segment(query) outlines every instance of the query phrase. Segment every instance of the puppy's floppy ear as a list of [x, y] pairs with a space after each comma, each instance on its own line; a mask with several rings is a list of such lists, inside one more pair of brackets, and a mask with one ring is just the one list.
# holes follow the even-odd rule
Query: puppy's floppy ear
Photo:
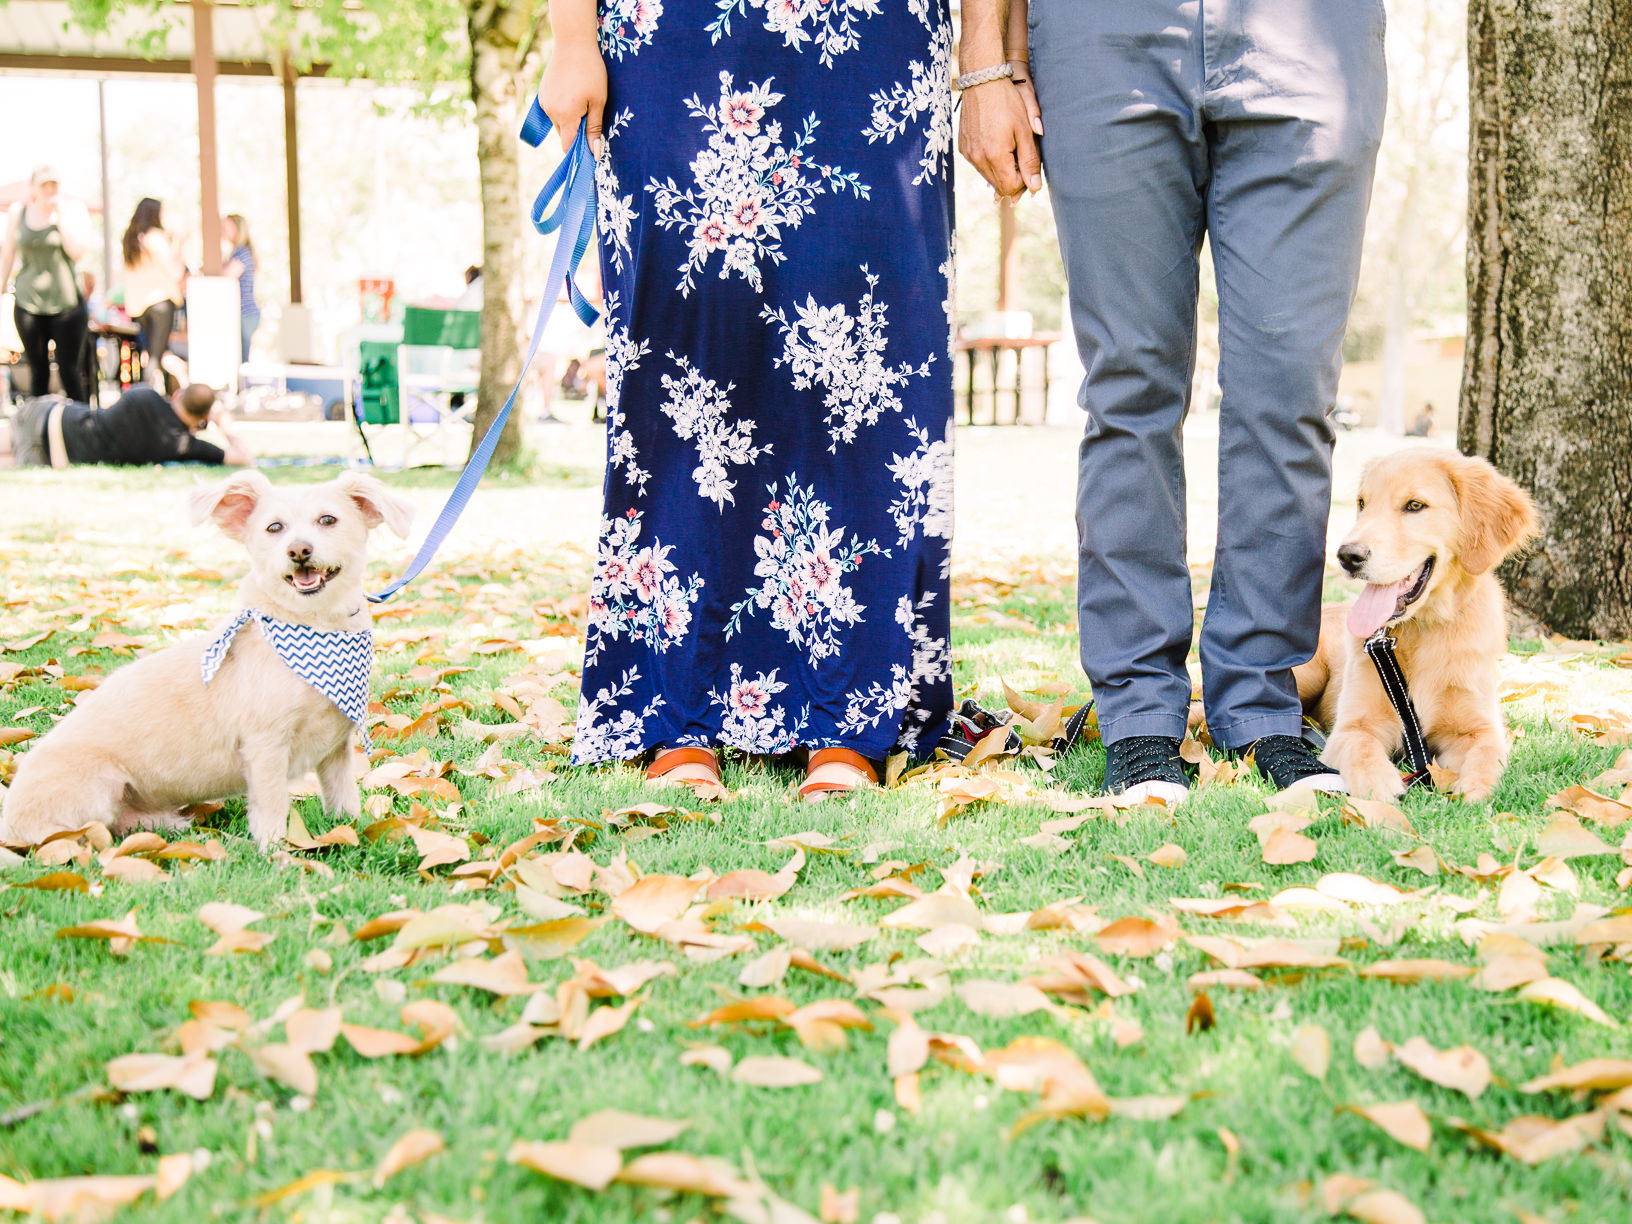
[[407, 537], [414, 515], [414, 506], [394, 494], [378, 479], [365, 473], [349, 471], [338, 477], [337, 483], [342, 491], [355, 503], [362, 514], [367, 528], [372, 529], [383, 524], [402, 539]]
[[195, 526], [211, 518], [230, 538], [241, 539], [248, 519], [261, 499], [273, 489], [267, 478], [257, 470], [246, 469], [219, 483], [198, 488], [188, 498], [190, 522]]
[[1496, 565], [1513, 550], [1531, 538], [1537, 531], [1537, 516], [1531, 496], [1483, 458], [1457, 459], [1451, 466], [1450, 475], [1458, 497], [1461, 528], [1457, 557], [1465, 571], [1474, 574], [1484, 573]]

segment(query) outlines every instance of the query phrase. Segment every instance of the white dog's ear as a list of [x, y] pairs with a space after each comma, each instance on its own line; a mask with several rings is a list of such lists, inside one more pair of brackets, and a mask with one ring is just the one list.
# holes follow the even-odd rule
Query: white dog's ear
[[189, 512], [191, 523], [196, 526], [211, 518], [230, 538], [241, 539], [248, 519], [261, 499], [271, 492], [272, 487], [268, 479], [257, 470], [249, 469], [236, 473], [225, 481], [196, 489], [189, 497]]
[[394, 494], [378, 479], [362, 472], [348, 471], [337, 479], [338, 486], [358, 507], [368, 528], [372, 529], [384, 523], [399, 538], [406, 538], [414, 516], [414, 506]]
[[1536, 510], [1529, 494], [1483, 459], [1470, 457], [1457, 459], [1450, 474], [1458, 497], [1461, 525], [1461, 537], [1458, 543], [1458, 560], [1468, 573], [1479, 574], [1491, 569], [1512, 551], [1535, 535], [1538, 526]]

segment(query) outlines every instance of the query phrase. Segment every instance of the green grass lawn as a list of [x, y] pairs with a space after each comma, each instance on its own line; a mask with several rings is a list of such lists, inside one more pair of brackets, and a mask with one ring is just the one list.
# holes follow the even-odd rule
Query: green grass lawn
[[[1626, 1221], [1632, 1208], [1632, 1120], [1614, 1111], [1588, 1119], [1591, 1141], [1526, 1164], [1457, 1128], [1497, 1132], [1523, 1114], [1558, 1121], [1593, 1109], [1591, 1097], [1521, 1090], [1527, 1081], [1589, 1058], [1632, 1059], [1632, 974], [1612, 943], [1578, 947], [1571, 928], [1552, 929], [1546, 970], [1602, 1009], [1608, 1024], [1458, 978], [1401, 985], [1360, 971], [1389, 959], [1436, 958], [1469, 968], [1523, 941], [1478, 944], [1468, 919], [1498, 923], [1499, 871], [1543, 867], [1502, 894], [1509, 905], [1527, 888], [1541, 923], [1626, 909], [1621, 852], [1543, 863], [1549, 796], [1610, 770], [1622, 750], [1575, 729], [1626, 718], [1630, 673], [1613, 665], [1621, 647], [1531, 642], [1515, 668], [1514, 759], [1489, 805], [1415, 792], [1399, 805], [1415, 833], [1351, 823], [1334, 800], [1312, 811], [1313, 862], [1267, 865], [1249, 825], [1270, 796], [1256, 776], [1205, 788], [1180, 809], [1093, 814], [1052, 841], [1036, 836], [1101, 779], [1104, 752], [1090, 741], [1042, 769], [1034, 758], [993, 763], [1005, 794], [946, 815], [933, 778], [810, 808], [791, 799], [794, 772], [731, 762], [723, 803], [645, 789], [634, 771], [566, 768], [587, 567], [577, 553], [451, 553], [382, 616], [375, 694], [402, 725], [445, 706], [404, 740], [377, 726], [375, 764], [414, 753], [450, 766], [440, 798], [371, 788], [362, 825], [378, 836], [266, 861], [248, 840], [238, 799], [182, 837], [223, 847], [219, 860], [156, 860], [165, 878], [136, 883], [90, 861], [0, 860], [0, 1175], [19, 1180], [153, 1173], [162, 1154], [192, 1154], [190, 1178], [163, 1203], [145, 1193], [124, 1214], [146, 1220], [472, 1221], [803, 1220], [818, 1215], [826, 1186], [859, 1192], [859, 1207], [829, 1204], [830, 1218], [869, 1221], [1304, 1221], [1329, 1217], [1322, 1184], [1339, 1173], [1374, 1180], [1436, 1221]], [[10, 534], [0, 561], [0, 728], [45, 732], [75, 694], [71, 677], [106, 673], [131, 657], [113, 631], [152, 647], [196, 631], [231, 606], [233, 572], [165, 544], [35, 527]], [[1018, 690], [1080, 701], [1069, 577], [1056, 567], [985, 568], [956, 580], [955, 654], [959, 692], [1000, 708], [1002, 676]], [[609, 1107], [689, 1124], [660, 1148], [724, 1160], [753, 1188], [746, 1201], [619, 1182], [595, 1191], [509, 1162], [515, 1141], [563, 1141], [576, 1120]], [[550, 1034], [513, 1053], [482, 1041], [518, 1024], [532, 999], [431, 980], [442, 970], [513, 945], [549, 1001], [564, 983], [644, 960], [673, 966], [636, 988], [624, 1027], [587, 1045]], [[635, 875], [710, 877], [787, 865], [794, 834], [814, 847], [783, 896], [700, 903], [686, 929], [719, 947], [689, 947], [639, 932], [611, 909]], [[456, 1031], [427, 1052], [364, 1059], [345, 1037], [312, 1056], [316, 1095], [293, 1088], [264, 1049], [295, 1039], [271, 1019], [296, 996], [352, 1025], [404, 1032], [403, 1006], [430, 1000], [452, 1009]], [[223, 1046], [209, 1095], [112, 1089], [106, 1064], [127, 1054], [176, 1054], [191, 1004], [236, 1004], [254, 1023]], [[1086, 1067], [1106, 1099], [1180, 1098], [1038, 1120], [1039, 1094], [994, 1073], [1030, 1037], [1059, 1043]], [[1220, 969], [1217, 938], [1289, 940], [1340, 965], [1251, 968], [1259, 989], [1205, 988], [1216, 1023], [1187, 1032], [1192, 975]], [[1476, 1099], [1419, 1077], [1395, 1059], [1363, 1067], [1354, 1040], [1368, 1027], [1397, 1047], [1418, 1036], [1440, 1051], [1469, 1044], [1488, 1060], [1492, 1081]], [[492, 941], [418, 951], [410, 965], [380, 967], [399, 936], [352, 937], [381, 914], [451, 905]], [[1096, 955], [1130, 990], [1113, 999], [1094, 989], [1018, 1015], [995, 1014], [1032, 993], [959, 988], [1051, 975], [1041, 962], [1070, 952]], [[986, 930], [931, 959], [916, 930], [881, 925], [910, 894], [963, 886]], [[853, 1003], [869, 1027], [803, 1030], [771, 1020], [692, 1027], [717, 1007], [752, 996]], [[1234, 920], [1177, 911], [1173, 898], [1261, 902], [1348, 872], [1402, 889], [1384, 905], [1293, 896]], [[756, 958], [783, 947], [786, 919], [865, 928], [854, 947], [822, 947], [834, 926], [787, 927], [825, 972], [794, 967], [771, 986], [738, 984]], [[821, 1072], [818, 1082], [762, 1088], [682, 1057], [701, 1045], [724, 1047], [691, 1060], [790, 1056]], [[251, 907], [270, 940], [261, 951], [207, 956], [217, 936], [196, 915], [212, 901]], [[905, 1002], [919, 1027], [946, 1037], [899, 1097], [888, 1063]], [[1102, 946], [1094, 929], [1129, 916], [1176, 925], [1168, 948], [1138, 957]], [[1426, 1152], [1406, 1146], [1351, 1109], [1415, 1101], [1433, 1126]], [[376, 1185], [371, 1172], [401, 1135], [434, 1130], [446, 1148]], [[107, 941], [58, 937], [61, 930], [134, 912], [145, 941], [116, 956]], [[467, 859], [423, 870], [405, 821], [450, 835]], [[1293, 1041], [1308, 1026], [1324, 1028], [1332, 1051], [1324, 1081], [1300, 1068]], [[504, 935], [567, 912], [605, 918], [581, 938]], [[510, 724], [522, 708], [535, 731], [490, 746], [475, 724]], [[1069, 904], [1076, 923], [1023, 930], [1025, 913]], [[1394, 857], [1424, 844], [1445, 867], [1430, 877]], [[22, 887], [63, 870], [82, 878], [86, 892]], [[295, 804], [312, 836], [332, 826], [311, 797]], [[1375, 1197], [1354, 1204], [1357, 1218], [1407, 1221]], [[887, 861], [899, 896], [859, 896]], [[502, 862], [501, 851], [540, 829], [556, 836]], [[559, 856], [567, 845], [595, 863], [591, 882]], [[515, 791], [481, 771], [536, 771]], [[1143, 858], [1170, 843], [1186, 852], [1178, 867]], [[1581, 819], [1612, 847], [1631, 829], [1596, 823]], [[570, 1172], [589, 1179], [589, 1158], [569, 1150]], [[677, 810], [618, 815], [654, 799]], [[591, 1018], [631, 1000], [595, 998]], [[29, 743], [0, 757], [2, 780]]]

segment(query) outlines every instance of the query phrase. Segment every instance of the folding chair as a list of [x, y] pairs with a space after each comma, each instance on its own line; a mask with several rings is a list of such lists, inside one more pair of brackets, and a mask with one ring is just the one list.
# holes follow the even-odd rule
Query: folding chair
[[407, 467], [411, 450], [428, 443], [439, 447], [443, 466], [459, 467], [469, 449], [469, 438], [464, 429], [474, 427], [480, 355], [480, 312], [409, 306], [404, 311], [402, 344], [396, 348], [396, 365], [399, 418], [405, 429], [403, 461]]

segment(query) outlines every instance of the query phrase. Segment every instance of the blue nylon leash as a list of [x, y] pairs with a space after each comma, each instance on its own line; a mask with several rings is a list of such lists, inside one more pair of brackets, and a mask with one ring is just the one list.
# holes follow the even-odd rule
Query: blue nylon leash
[[[464, 511], [490, 461], [543, 336], [557, 299], [555, 288], [565, 281], [570, 305], [586, 327], [599, 317], [573, 279], [592, 236], [595, 219], [594, 159], [588, 144], [587, 121], [583, 121], [568, 152], [531, 205], [530, 217], [536, 231], [546, 235], [559, 230], [535, 324], [518, 381], [468, 461], [448, 499], [406, 571], [384, 589], [367, 597], [371, 603], [380, 603], [393, 596], [423, 571]], [[534, 98], [519, 137], [532, 147], [539, 147], [554, 126]]]

